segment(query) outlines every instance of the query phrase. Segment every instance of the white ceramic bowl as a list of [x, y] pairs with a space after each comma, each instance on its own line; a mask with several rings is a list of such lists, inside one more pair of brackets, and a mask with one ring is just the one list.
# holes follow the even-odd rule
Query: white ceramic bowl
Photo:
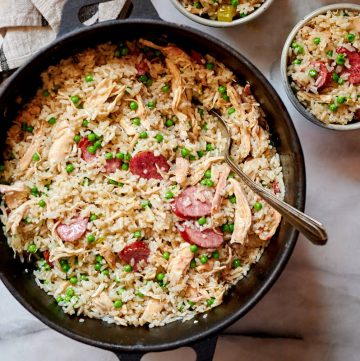
[[297, 110], [308, 120], [317, 125], [328, 129], [344, 131], [360, 129], [360, 121], [346, 125], [334, 124], [325, 124], [316, 118], [297, 98], [292, 89], [287, 75], [288, 59], [288, 51], [296, 35], [301, 28], [314, 17], [325, 13], [329, 10], [335, 10], [339, 9], [360, 11], [360, 5], [348, 3], [340, 3], [338, 4], [334, 4], [322, 7], [314, 11], [308, 15], [296, 25], [290, 33], [284, 45], [281, 57], [281, 71], [283, 83], [287, 94], [290, 100]]
[[253, 12], [243, 18], [237, 19], [231, 22], [222, 22], [215, 20], [206, 19], [194, 14], [192, 14], [186, 10], [179, 0], [171, 0], [174, 6], [184, 15], [195, 22], [207, 26], [223, 28], [231, 27], [248, 22], [254, 19], [266, 11], [270, 6], [274, 0], [267, 0], [257, 9]]

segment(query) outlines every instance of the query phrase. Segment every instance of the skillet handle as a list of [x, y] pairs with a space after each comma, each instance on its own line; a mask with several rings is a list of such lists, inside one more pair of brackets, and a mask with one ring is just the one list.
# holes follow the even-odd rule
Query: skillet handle
[[[213, 361], [213, 359], [216, 347], [218, 336], [216, 335], [196, 343], [189, 345], [196, 353], [196, 361]], [[116, 353], [116, 355], [120, 361], [140, 361], [145, 354], [143, 353], [121, 353]]]
[[[61, 21], [59, 31], [56, 37], [60, 37], [75, 30], [85, 26], [79, 19], [79, 12], [82, 7], [89, 6], [110, 1], [112, 0], [67, 0], [63, 8]], [[159, 16], [152, 3], [151, 0], [125, 0], [124, 5], [117, 19], [124, 19], [128, 17], [134, 19], [147, 19], [160, 20]]]

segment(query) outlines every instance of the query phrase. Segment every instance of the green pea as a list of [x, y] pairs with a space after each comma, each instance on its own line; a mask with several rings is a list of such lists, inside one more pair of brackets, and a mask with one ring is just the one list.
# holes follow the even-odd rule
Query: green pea
[[85, 81], [88, 82], [92, 82], [94, 80], [92, 75], [91, 74], [87, 74], [85, 77]]
[[69, 271], [70, 267], [67, 260], [60, 260], [60, 263], [62, 271], [66, 273]]
[[44, 268], [45, 271], [50, 271], [51, 269], [50, 265], [47, 263], [45, 263]]
[[208, 261], [208, 257], [206, 255], [202, 255], [200, 258], [200, 262], [203, 264], [206, 264]]
[[[125, 287], [121, 287], [119, 288], [118, 288], [116, 292], [119, 296], [121, 294], [125, 291]], [[120, 280], [119, 278], [119, 280], [118, 283]]]
[[129, 107], [130, 105], [130, 109], [135, 111], [136, 110], [138, 109], [138, 103], [134, 101], [131, 101]]
[[60, 296], [56, 298], [56, 302], [59, 303], [63, 301], [63, 298]]
[[139, 135], [139, 138], [142, 139], [146, 139], [148, 136], [147, 132], [143, 131], [145, 132], [141, 132]]
[[164, 273], [158, 273], [156, 277], [158, 281], [163, 281], [165, 277]]
[[90, 142], [95, 142], [96, 138], [96, 135], [93, 133], [89, 133], [87, 137]]
[[79, 96], [75, 95], [74, 96], [70, 96], [72, 97], [70, 98], [73, 104], [75, 104], [75, 105], [79, 103], [80, 99]]
[[207, 170], [206, 171], [204, 174], [205, 177], [210, 179], [211, 177], [211, 170], [209, 169]]
[[130, 161], [131, 159], [131, 155], [128, 153], [127, 152], [124, 156], [124, 160], [126, 161]]
[[108, 276], [110, 275], [110, 273], [108, 269], [104, 269], [102, 272], [103, 275]]
[[312, 70], [309, 70], [308, 75], [312, 78], [313, 78], [317, 77], [318, 73], [318, 71], [314, 69], [310, 69]]
[[340, 77], [338, 80], [338, 84], [341, 85], [342, 85], [346, 82], [345, 81], [344, 79]]
[[329, 106], [329, 110], [333, 112], [335, 112], [338, 108], [338, 107], [335, 103], [331, 103]]
[[142, 232], [139, 230], [135, 231], [133, 234], [134, 238], [140, 238], [142, 236]]
[[222, 97], [225, 101], [229, 102], [230, 101], [230, 97], [226, 94], [225, 93]]
[[73, 172], [75, 168], [74, 169], [74, 165], [70, 164], [67, 164], [66, 167], [66, 172], [69, 173]]
[[199, 158], [203, 157], [205, 153], [203, 152], [205, 151], [200, 151], [202, 150], [198, 151], [197, 150], [197, 154]]
[[190, 246], [190, 250], [192, 253], [196, 253], [198, 250], [198, 246], [194, 244]]
[[213, 305], [215, 301], [215, 299], [216, 298], [212, 297], [208, 300], [207, 301], [207, 306], [209, 306], [209, 307]]
[[128, 54], [129, 53], [129, 49], [126, 47], [125, 47], [121, 49], [121, 55], [124, 56]]
[[206, 69], [211, 70], [213, 70], [215, 66], [215, 64], [210, 62], [207, 62], [206, 65]]
[[78, 280], [76, 276], [74, 276], [69, 279], [69, 280], [71, 284], [77, 284]]
[[96, 271], [100, 271], [101, 267], [102, 267], [101, 263], [96, 263], [94, 268], [95, 268]]
[[155, 138], [158, 143], [162, 142], [164, 138], [162, 134], [160, 133], [158, 133], [155, 137]]
[[253, 204], [253, 208], [256, 210], [254, 211], [259, 211], [261, 210], [263, 206], [262, 203], [258, 202], [255, 202], [254, 206]]
[[241, 263], [239, 259], [234, 259], [232, 263], [233, 268], [235, 269], [241, 266]]
[[344, 96], [340, 96], [336, 97], [336, 103], [340, 104], [344, 104], [345, 103], [347, 98]]
[[108, 151], [105, 155], [105, 159], [109, 160], [113, 159], [113, 153], [109, 152]]
[[143, 298], [145, 296], [142, 292], [138, 291], [137, 293], [136, 291], [136, 296], [141, 297], [139, 298]]
[[80, 278], [81, 281], [87, 281], [90, 279], [85, 275], [81, 275]]
[[214, 148], [212, 144], [211, 143], [207, 143], [206, 146], [206, 151], [210, 151], [214, 150]]
[[96, 214], [91, 214], [90, 216], [90, 220], [91, 222], [96, 220], [98, 218]]
[[129, 164], [128, 163], [124, 163], [121, 165], [121, 169], [125, 171], [127, 171], [129, 168]]
[[153, 84], [153, 80], [149, 78], [146, 82], [147, 83], [145, 83], [147, 87], [151, 86]]
[[125, 156], [125, 155], [126, 154], [120, 152], [116, 153], [115, 157], [120, 160], [123, 160]]
[[43, 92], [43, 96], [48, 97], [50, 94], [48, 90], [44, 90]]
[[355, 34], [349, 33], [346, 35], [346, 39], [350, 42], [352, 43], [355, 39]]
[[150, 109], [154, 109], [156, 106], [156, 102], [152, 101], [150, 101], [147, 103], [147, 107]]
[[194, 2], [193, 5], [194, 7], [198, 9], [202, 8], [202, 4], [201, 3], [197, 1], [198, 2]]
[[87, 151], [91, 154], [95, 154], [97, 149], [96, 148], [94, 145], [89, 146], [87, 147]]
[[170, 89], [170, 85], [168, 84], [167, 84], [163, 86], [161, 90], [162, 90], [163, 93], [168, 93]]
[[198, 224], [201, 225], [205, 225], [206, 223], [206, 218], [204, 217], [202, 217], [198, 219]]
[[345, 63], [346, 58], [345, 54], [338, 54], [336, 58], [336, 64], [339, 65], [344, 65]]
[[212, 258], [217, 259], [219, 259], [220, 256], [218, 251], [217, 250], [212, 253]]
[[181, 154], [183, 158], [185, 158], [190, 154], [190, 150], [185, 147], [184, 146], [181, 150]]
[[109, 179], [109, 184], [114, 185], [118, 184], [117, 183], [115, 180], [111, 179]]
[[1, 172], [5, 170], [5, 165], [1, 164], [0, 166], [0, 170]]
[[132, 266], [130, 265], [125, 265], [123, 268], [124, 271], [128, 273], [132, 271]]
[[48, 121], [48, 122], [50, 125], [54, 125], [56, 123], [56, 119], [53, 117], [51, 117]]
[[33, 186], [30, 191], [31, 191], [31, 194], [35, 196], [38, 196], [39, 194], [38, 188], [35, 186]]
[[196, 268], [196, 262], [193, 258], [190, 263], [190, 268], [192, 269]]
[[143, 82], [144, 84], [148, 79], [149, 78], [145, 75], [142, 75], [139, 77], [139, 81]]
[[230, 229], [229, 224], [226, 223], [221, 226], [222, 232], [227, 233], [225, 232], [230, 232]]
[[169, 260], [170, 256], [170, 253], [167, 251], [165, 251], [162, 256], [165, 260]]
[[232, 107], [228, 109], [228, 115], [230, 115], [234, 113], [235, 113], [236, 109], [235, 111], [235, 108]]
[[298, 65], [299, 65], [303, 62], [302, 61], [301, 59], [295, 59], [293, 62], [293, 64]]
[[174, 125], [174, 121], [171, 119], [167, 119], [165, 122], [166, 127], [170, 127]]
[[119, 182], [116, 184], [120, 187], [123, 187], [124, 185], [124, 183], [120, 182]]
[[46, 202], [45, 201], [41, 199], [38, 203], [39, 206], [43, 208], [44, 207], [46, 206]]
[[134, 119], [133, 117], [132, 124], [138, 126], [141, 124], [140, 118], [136, 117]]
[[218, 87], [218, 90], [220, 94], [225, 94], [226, 92], [226, 87], [221, 85], [221, 86]]
[[233, 204], [237, 203], [236, 202], [236, 196], [232, 195], [234, 196], [229, 197], [229, 201]]
[[314, 37], [316, 38], [313, 38], [313, 42], [315, 45], [319, 45], [321, 41], [322, 40], [318, 37]]
[[73, 139], [76, 143], [79, 143], [81, 139], [80, 135], [75, 135]]
[[212, 187], [214, 184], [214, 182], [210, 179], [203, 179], [200, 183], [205, 186]]
[[29, 244], [27, 251], [32, 254], [36, 253], [37, 249], [37, 248], [35, 244], [31, 244], [30, 246]]
[[103, 257], [102, 256], [98, 254], [98, 256], [97, 254], [95, 258], [97, 262], [102, 262], [103, 261]]
[[95, 240], [95, 236], [92, 234], [91, 234], [87, 236], [87, 242], [89, 243], [93, 243]]
[[334, 72], [332, 75], [332, 80], [336, 82], [338, 82], [339, 78], [340, 78], [338, 74]]
[[198, 108], [198, 112], [202, 118], [204, 115], [204, 109], [200, 108]]
[[121, 308], [123, 306], [123, 302], [120, 300], [116, 300], [115, 302], [114, 300], [113, 306], [114, 304], [114, 308]]
[[142, 200], [141, 202], [141, 206], [143, 209], [147, 207], [151, 208], [152, 206], [151, 202], [147, 200]]
[[175, 196], [174, 195], [171, 191], [167, 191], [165, 194], [165, 198], [167, 199], [171, 199]]
[[332, 57], [333, 55], [333, 50], [328, 50], [330, 51], [326, 51], [328, 52], [326, 53], [328, 57]]
[[66, 290], [66, 295], [70, 297], [73, 297], [75, 294], [75, 292], [73, 288], [72, 287], [68, 287]]
[[34, 153], [32, 157], [32, 160], [35, 161], [39, 161], [40, 159], [40, 157], [38, 153]]
[[87, 126], [89, 122], [89, 121], [85, 119], [84, 121], [83, 119], [82, 125], [83, 127], [87, 127]]
[[294, 49], [294, 53], [298, 55], [303, 54], [304, 54], [304, 49], [301, 45], [297, 45]]
[[234, 225], [235, 224], [231, 223], [229, 224], [228, 225], [229, 231], [231, 234], [234, 230]]
[[70, 302], [72, 297], [70, 296], [66, 296], [65, 299], [66, 302]]

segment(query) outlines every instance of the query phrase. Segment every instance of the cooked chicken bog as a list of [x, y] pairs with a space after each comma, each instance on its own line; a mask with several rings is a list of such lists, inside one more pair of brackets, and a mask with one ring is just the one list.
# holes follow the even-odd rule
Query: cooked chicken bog
[[360, 21], [359, 12], [344, 10], [333, 10], [313, 18], [299, 30], [289, 50], [289, 58], [288, 73], [293, 88], [299, 101], [314, 115], [322, 122], [326, 124], [347, 124], [353, 121], [360, 121]]
[[251, 178], [281, 198], [285, 196], [283, 178], [278, 154], [270, 139], [263, 112], [252, 94], [250, 85], [241, 86], [231, 71], [211, 56], [185, 51], [171, 44], [165, 47], [141, 39], [116, 45], [106, 44], [85, 51], [48, 68], [42, 75], [43, 85], [34, 98], [22, 108], [8, 133], [4, 162], [1, 166], [2, 220], [9, 245], [20, 258], [35, 262], [34, 276], [38, 286], [54, 298], [66, 313], [98, 318], [121, 325], [158, 326], [177, 320], [187, 320], [220, 304], [227, 290], [247, 273], [251, 265], [258, 260], [280, 223], [280, 215], [239, 181], [224, 161], [225, 140], [215, 118], [208, 111], [214, 107], [221, 113], [231, 129], [233, 141], [232, 157]]

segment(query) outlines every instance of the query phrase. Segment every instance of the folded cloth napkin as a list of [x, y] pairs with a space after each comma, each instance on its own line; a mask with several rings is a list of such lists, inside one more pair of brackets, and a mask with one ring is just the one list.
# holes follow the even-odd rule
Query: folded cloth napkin
[[[59, 28], [63, 6], [66, 0], [0, 0], [0, 72], [16, 68], [22, 64], [41, 48], [49, 43], [55, 38]], [[89, 25], [93, 23], [114, 19], [118, 17], [125, 3], [125, 0], [113, 0], [111, 1], [88, 7], [80, 14], [80, 19], [84, 24]]]

